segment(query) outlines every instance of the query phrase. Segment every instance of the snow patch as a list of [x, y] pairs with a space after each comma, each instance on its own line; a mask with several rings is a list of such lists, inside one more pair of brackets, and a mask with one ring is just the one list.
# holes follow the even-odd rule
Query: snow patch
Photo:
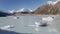
[[9, 13], [14, 13], [15, 10], [9, 10], [8, 9]]
[[54, 5], [59, 1], [60, 1], [60, 0], [57, 0], [58, 1], [53, 2], [55, 1], [48, 1], [47, 3], [50, 5]]
[[18, 10], [16, 11], [18, 12], [32, 12], [32, 10], [30, 9], [23, 8]]

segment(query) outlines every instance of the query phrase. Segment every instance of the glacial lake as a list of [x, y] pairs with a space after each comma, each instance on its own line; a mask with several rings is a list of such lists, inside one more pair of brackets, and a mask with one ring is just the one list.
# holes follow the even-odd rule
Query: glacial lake
[[[47, 16], [36, 15], [32, 16], [13, 16], [4, 17], [0, 17], [0, 27], [6, 26], [9, 25], [13, 25], [14, 27], [15, 28], [10, 28], [9, 31], [12, 31], [22, 33], [27, 33], [40, 34], [59, 34], [60, 30], [60, 16], [52, 16], [55, 17], [53, 21], [52, 22], [53, 25], [52, 26], [42, 27], [37, 28], [40, 30], [36, 31], [35, 28], [37, 27], [33, 26], [35, 27], [30, 26], [32, 27], [27, 26], [30, 25], [35, 25], [35, 22], [42, 22], [42, 17], [49, 17]], [[51, 29], [54, 27], [54, 29], [58, 30], [56, 31], [49, 32], [48, 27]], [[17, 17], [17, 19], [15, 18]], [[6, 28], [6, 30], [7, 30], [7, 29]]]

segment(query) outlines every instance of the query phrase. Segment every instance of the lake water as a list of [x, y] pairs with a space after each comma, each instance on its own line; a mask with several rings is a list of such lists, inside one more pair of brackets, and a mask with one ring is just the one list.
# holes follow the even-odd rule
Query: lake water
[[[36, 31], [35, 28], [37, 27], [33, 26], [35, 27], [28, 27], [28, 25], [36, 25], [33, 23], [38, 22], [42, 22], [41, 18], [42, 20], [42, 17], [46, 17], [48, 16], [35, 15], [33, 16], [12, 16], [4, 17], [0, 17], [0, 27], [9, 25], [13, 25], [15, 27], [13, 28], [9, 28], [11, 29], [8, 31], [13, 31], [21, 33], [27, 33], [40, 34], [59, 34], [60, 30], [60, 16], [53, 16], [55, 17], [54, 21], [52, 21], [53, 26], [52, 26], [42, 27], [37, 28], [40, 30]], [[48, 27], [51, 29], [52, 29], [52, 27], [54, 27], [55, 30], [56, 28], [57, 32], [54, 31], [50, 32], [49, 33]], [[19, 17], [17, 20], [16, 17]], [[6, 30], [7, 30], [7, 29], [6, 28]]]

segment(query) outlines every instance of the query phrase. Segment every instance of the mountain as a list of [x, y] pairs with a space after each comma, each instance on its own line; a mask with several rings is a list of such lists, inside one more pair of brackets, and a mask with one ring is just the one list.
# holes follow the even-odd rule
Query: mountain
[[30, 9], [23, 8], [18, 10], [16, 11], [18, 12], [32, 12], [32, 10]]
[[53, 1], [55, 2], [51, 1], [47, 1], [47, 4], [51, 5], [55, 5], [58, 1]]
[[42, 14], [46, 13], [47, 15], [48, 11], [46, 10], [48, 10], [53, 6], [51, 5], [46, 4], [36, 9], [34, 13], [37, 14]]
[[20, 9], [15, 12], [14, 11], [14, 15], [26, 14], [28, 14], [33, 11], [30, 9], [23, 8], [21, 9]]
[[9, 11], [7, 12], [12, 14], [16, 11], [14, 10], [8, 10]]
[[38, 8], [34, 11], [34, 14], [51, 14], [55, 15], [60, 14], [60, 1], [59, 0], [54, 2], [50, 1], [49, 1]]
[[12, 15], [12, 14], [1, 11], [0, 12], [0, 17], [4, 17]]

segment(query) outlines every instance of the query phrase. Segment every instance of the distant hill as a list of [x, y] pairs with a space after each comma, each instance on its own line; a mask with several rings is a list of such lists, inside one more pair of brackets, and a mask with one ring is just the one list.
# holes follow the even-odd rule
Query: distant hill
[[31, 13], [33, 11], [31, 9], [23, 8], [21, 9], [20, 9], [13, 13], [15, 15], [27, 14]]
[[46, 3], [41, 6], [34, 11], [34, 14], [50, 14], [55, 15], [60, 14], [60, 1], [52, 2], [50, 0], [50, 3]]
[[1, 11], [0, 12], [0, 17], [4, 17], [12, 15], [12, 14]]

